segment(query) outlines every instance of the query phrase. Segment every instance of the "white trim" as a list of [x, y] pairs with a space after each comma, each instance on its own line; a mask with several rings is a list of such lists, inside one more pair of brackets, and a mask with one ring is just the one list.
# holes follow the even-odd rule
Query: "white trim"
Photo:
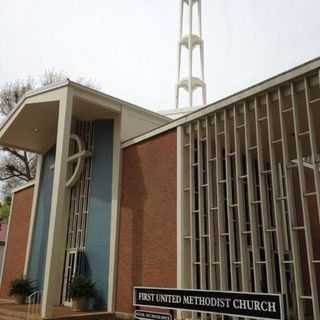
[[[293, 110], [293, 123], [295, 140], [296, 148], [296, 152], [298, 163], [298, 176], [300, 188], [300, 198], [304, 228], [305, 240], [305, 244], [307, 260], [305, 263], [307, 264], [308, 268], [309, 277], [313, 316], [314, 319], [319, 319], [320, 317], [319, 298], [318, 300], [319, 294], [317, 284], [317, 272], [314, 262], [313, 264], [314, 254], [314, 245], [312, 237], [311, 226], [310, 211], [305, 194], [307, 191], [307, 187], [306, 185], [303, 161], [303, 150], [302, 143], [300, 139], [299, 133], [301, 129], [300, 119], [298, 110], [299, 106], [297, 101], [297, 99], [294, 81], [290, 83], [291, 95], [291, 102]], [[308, 130], [310, 130], [309, 123], [308, 125]], [[306, 101], [306, 105], [310, 102]]]
[[[184, 277], [185, 275], [183, 266], [184, 264], [184, 245], [183, 240], [184, 242], [183, 235], [183, 205], [184, 201], [183, 194], [183, 176], [184, 178], [183, 171], [183, 128], [178, 126], [177, 131], [177, 271], [176, 269], [177, 275], [177, 288], [184, 288]], [[178, 310], [177, 319], [182, 319], [182, 313]]]
[[[1, 125], [0, 130], [0, 138], [1, 138], [22, 111], [24, 107], [27, 103], [37, 103], [45, 101], [47, 102], [50, 101], [55, 101], [60, 102], [61, 98], [59, 90], [64, 87], [60, 87], [56, 86], [58, 87], [50, 87], [50, 90], [45, 91], [30, 92], [25, 95], [19, 102], [15, 108], [11, 111], [5, 122]], [[40, 92], [42, 94], [46, 94], [50, 92], [54, 91], [51, 96], [46, 95], [43, 99], [39, 99]], [[31, 99], [28, 101], [26, 100]]]
[[[311, 114], [307, 122], [303, 122], [298, 113], [301, 108], [304, 113], [306, 105], [298, 99], [303, 94], [301, 90], [302, 78], [261, 93], [255, 97], [196, 120], [182, 127], [184, 134], [189, 137], [189, 143], [183, 142], [185, 155], [183, 165], [190, 170], [189, 177], [191, 184], [183, 183], [185, 201], [189, 192], [191, 196], [183, 211], [186, 221], [194, 211], [194, 220], [204, 211], [203, 206], [194, 206], [212, 193], [212, 184], [216, 190], [213, 194], [213, 201], [205, 209], [209, 217], [214, 217], [215, 230], [213, 239], [210, 232], [203, 233], [203, 224], [196, 224], [191, 219], [184, 232], [186, 258], [184, 266], [195, 266], [193, 270], [184, 269], [191, 284], [186, 286], [192, 289], [196, 272], [197, 279], [203, 280], [201, 271], [209, 281], [210, 274], [203, 273], [201, 247], [197, 242], [197, 256], [196, 261], [192, 255], [193, 247], [189, 248], [189, 243], [194, 241], [195, 227], [198, 240], [204, 238], [215, 244], [213, 258], [207, 255], [205, 261], [214, 265], [213, 276], [218, 265], [221, 271], [216, 276], [224, 282], [220, 286], [212, 283], [210, 289], [226, 289], [261, 292], [262, 289], [283, 294], [288, 294], [293, 304], [292, 312], [300, 319], [305, 319], [305, 299], [312, 301], [313, 319], [320, 319], [318, 299], [320, 292], [316, 285], [316, 267], [319, 261], [314, 255], [311, 228], [309, 197], [314, 201], [319, 195], [316, 185], [306, 186], [305, 173], [320, 173], [317, 167], [318, 157], [314, 141], [316, 133]], [[314, 89], [314, 72], [304, 77], [306, 100], [307, 104], [319, 102], [316, 93], [310, 98], [308, 90]], [[307, 296], [303, 291], [304, 274], [310, 279], [310, 291]], [[295, 209], [294, 197], [300, 197], [302, 220], [298, 218], [299, 213]], [[196, 182], [193, 178], [199, 171], [211, 175], [214, 181], [200, 177]], [[234, 247], [226, 261], [225, 254], [227, 249], [225, 238]], [[289, 159], [289, 147], [296, 147], [297, 159]], [[299, 242], [305, 243], [306, 259], [301, 258]], [[226, 274], [233, 272], [236, 265], [238, 279], [226, 278]], [[305, 146], [307, 137], [314, 146], [313, 150]], [[212, 167], [203, 168], [204, 160], [211, 162]], [[280, 116], [280, 131], [274, 132], [277, 122]], [[301, 264], [307, 265], [308, 270], [303, 274], [301, 270]], [[288, 287], [287, 273], [291, 276], [292, 286]], [[277, 285], [274, 281], [275, 272], [279, 275]], [[193, 198], [195, 187], [198, 192], [197, 199]], [[197, 281], [196, 288], [202, 288], [202, 282]], [[316, 105], [309, 109], [309, 113], [317, 109]], [[295, 134], [292, 142], [292, 124]], [[249, 213], [243, 218], [243, 209]], [[243, 191], [248, 195], [243, 200]], [[206, 229], [208, 220], [203, 220]], [[210, 170], [216, 170], [216, 174], [211, 174]], [[276, 92], [279, 99], [273, 99]], [[207, 154], [203, 149], [206, 144]], [[216, 259], [218, 250], [220, 258]], [[195, 155], [195, 145], [198, 149]], [[288, 312], [291, 306], [286, 306]], [[191, 155], [190, 160], [187, 151]]]
[[48, 236], [46, 260], [45, 266], [43, 292], [43, 302], [41, 308], [41, 315], [43, 318], [52, 316], [52, 307], [59, 304], [63, 274], [63, 270], [65, 254], [66, 242], [67, 223], [68, 215], [65, 214], [69, 192], [65, 186], [67, 171], [67, 160], [69, 152], [69, 143], [71, 131], [73, 96], [73, 90], [66, 86], [64, 94], [60, 102], [59, 111], [57, 137], [55, 164], [51, 202], [50, 217], [50, 226]]
[[183, 116], [169, 123], [152, 130], [146, 133], [123, 142], [121, 147], [124, 148], [142, 141], [169, 130], [216, 111], [246, 99], [261, 92], [281, 84], [295, 78], [299, 77], [308, 72], [314, 71], [320, 67], [320, 59], [319, 57], [315, 59], [298, 66], [266, 80], [227, 97], [205, 106], [193, 112]]
[[25, 184], [21, 186], [15, 187], [17, 188], [12, 189], [12, 193], [16, 193], [28, 188], [29, 188], [35, 184], [35, 180], [31, 180], [33, 181], [28, 182]]
[[[306, 168], [314, 170], [315, 166], [312, 164], [305, 161], [303, 161], [303, 166]], [[297, 160], [291, 160], [292, 163], [297, 164], [300, 162]], [[320, 168], [317, 169], [320, 170]]]
[[5, 126], [10, 122], [11, 122], [11, 118], [17, 113], [27, 99], [41, 94], [44, 93], [61, 88], [67, 85], [68, 85], [69, 81], [65, 81], [61, 82], [58, 82], [58, 83], [43, 87], [38, 89], [32, 90], [24, 94], [16, 106], [10, 113], [5, 122], [1, 125], [0, 130], [0, 132], [2, 132]]
[[177, 130], [177, 288], [183, 288], [183, 282], [184, 284], [183, 277], [184, 277], [183, 268], [184, 255], [183, 254], [183, 162], [182, 164], [183, 158], [183, 130], [181, 126]]
[[[302, 280], [300, 276], [301, 275], [300, 246], [300, 238], [298, 234], [294, 230], [292, 227], [288, 227], [291, 242], [293, 261], [293, 273], [295, 281], [296, 291], [296, 297], [297, 313], [298, 319], [304, 319], [304, 303], [300, 297], [303, 295], [303, 287]], [[292, 170], [287, 170], [284, 167], [283, 170], [279, 172], [280, 178], [283, 174], [285, 182], [280, 194], [284, 194], [284, 187], [286, 188], [287, 202], [288, 213], [288, 217], [287, 221], [290, 226], [294, 226], [295, 218], [295, 204], [293, 188], [293, 175]], [[287, 133], [287, 128], [283, 112], [284, 104], [282, 98], [281, 88], [278, 88], [278, 98], [279, 102], [278, 107], [280, 118], [280, 132], [282, 139], [282, 146], [283, 158], [285, 164], [289, 163], [289, 149]]]
[[114, 118], [113, 139], [113, 147], [112, 180], [112, 197], [111, 220], [111, 224], [110, 228], [111, 232], [110, 243], [109, 266], [108, 283], [108, 312], [114, 311], [115, 303], [116, 284], [117, 270], [118, 237], [119, 219], [119, 206], [120, 202], [119, 199], [120, 196], [121, 158], [120, 154], [121, 150], [121, 117]]
[[[171, 109], [160, 111], [158, 112], [161, 114], [167, 116], [177, 115], [179, 117], [184, 115], [185, 113], [189, 113], [194, 111], [198, 111], [201, 107], [202, 106], [195, 106], [191, 108], [189, 107], [182, 108], [176, 109]], [[180, 113], [180, 116], [179, 115]]]
[[4, 268], [6, 259], [7, 251], [8, 242], [8, 238], [10, 231], [13, 207], [14, 205], [14, 198], [15, 194], [13, 192], [12, 196], [10, 209], [9, 216], [8, 225], [7, 229], [5, 245], [2, 262], [1, 268], [0, 283], [0, 288], [2, 285], [3, 276], [4, 272]]
[[28, 271], [29, 259], [30, 259], [31, 247], [33, 236], [34, 227], [36, 215], [36, 213], [38, 205], [38, 199], [40, 183], [40, 179], [42, 170], [43, 157], [39, 154], [37, 157], [37, 164], [36, 177], [34, 182], [33, 183], [34, 186], [32, 203], [30, 220], [29, 221], [29, 227], [27, 245], [25, 261], [24, 270], [24, 275], [27, 275]]
[[142, 113], [145, 114], [149, 114], [159, 119], [167, 122], [172, 120], [169, 117], [162, 115], [158, 113], [134, 104], [107, 94], [92, 88], [87, 87], [75, 82], [69, 80], [68, 84], [72, 86], [76, 89], [78, 89], [86, 92], [87, 93], [94, 94], [112, 101], [112, 102], [120, 105], [121, 106], [129, 107], [129, 108]]
[[42, 94], [46, 93], [69, 86], [82, 91], [88, 94], [93, 94], [102, 98], [106, 99], [115, 103], [122, 107], [124, 106], [135, 110], [139, 112], [149, 114], [157, 118], [167, 122], [171, 120], [170, 118], [150, 110], [131, 103], [112, 96], [106, 94], [102, 92], [85, 86], [67, 79], [56, 83], [33, 90], [31, 90], [22, 96], [15, 108], [11, 111], [8, 117], [4, 123], [0, 127], [0, 137], [8, 126], [9, 126], [19, 113], [28, 99], [38, 96]]
[[85, 163], [85, 158], [92, 154], [86, 150], [85, 151], [85, 146], [83, 140], [76, 134], [71, 134], [70, 137], [70, 143], [72, 139], [74, 141], [75, 141], [78, 148], [77, 152], [70, 156], [67, 161], [70, 162], [76, 162], [73, 173], [66, 183], [66, 187], [69, 188], [73, 187], [79, 180], [83, 171]]

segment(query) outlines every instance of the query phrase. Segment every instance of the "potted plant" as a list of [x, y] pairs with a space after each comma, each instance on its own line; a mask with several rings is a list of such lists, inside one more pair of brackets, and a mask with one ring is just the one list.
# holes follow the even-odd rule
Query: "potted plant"
[[79, 276], [75, 276], [71, 283], [70, 288], [70, 295], [72, 299], [72, 307], [74, 311], [84, 311], [88, 309], [89, 303], [89, 299], [95, 296], [95, 284], [87, 277], [83, 275], [77, 275]]
[[26, 299], [34, 290], [33, 285], [32, 287], [32, 282], [26, 278], [22, 277], [12, 280], [11, 283], [9, 293], [9, 295], [14, 297], [16, 303], [19, 304], [24, 304], [26, 300]]

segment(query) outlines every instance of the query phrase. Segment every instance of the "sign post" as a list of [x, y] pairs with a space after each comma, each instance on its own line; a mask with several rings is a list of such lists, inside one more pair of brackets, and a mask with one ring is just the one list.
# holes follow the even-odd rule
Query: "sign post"
[[133, 297], [133, 306], [153, 307], [172, 310], [181, 310], [208, 313], [212, 313], [222, 315], [245, 317], [253, 319], [278, 320], [284, 320], [284, 315], [283, 300], [280, 294], [249, 293], [241, 292], [197, 290], [179, 289], [149, 288], [145, 287], [135, 287]]

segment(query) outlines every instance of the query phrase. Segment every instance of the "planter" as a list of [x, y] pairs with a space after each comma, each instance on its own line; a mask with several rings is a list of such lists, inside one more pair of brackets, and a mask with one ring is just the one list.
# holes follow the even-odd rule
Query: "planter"
[[26, 296], [24, 295], [17, 294], [13, 295], [16, 305], [17, 304], [21, 304], [19, 305], [24, 304], [25, 304], [26, 298]]
[[16, 304], [25, 304], [27, 296], [28, 297], [33, 292], [35, 288], [33, 288], [32, 283], [31, 281], [26, 278], [22, 277], [18, 278], [16, 278], [11, 281], [10, 286], [9, 295], [12, 296], [15, 301]]
[[72, 298], [72, 309], [75, 311], [84, 311], [88, 310], [89, 303], [89, 299], [86, 297], [80, 297], [78, 298]]

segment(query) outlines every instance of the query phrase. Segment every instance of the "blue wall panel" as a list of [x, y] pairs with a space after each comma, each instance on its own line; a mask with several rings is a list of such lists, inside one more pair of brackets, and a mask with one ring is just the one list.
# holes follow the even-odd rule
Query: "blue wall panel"
[[110, 240], [111, 218], [112, 186], [112, 170], [113, 148], [113, 120], [100, 120], [95, 122], [94, 137], [94, 145], [92, 175], [91, 187], [89, 197], [88, 218], [86, 248], [86, 254], [88, 266], [88, 272], [91, 279], [95, 282], [98, 293], [98, 299], [96, 299], [96, 307], [102, 307], [107, 304], [108, 273], [109, 271], [109, 256]]
[[35, 282], [35, 284], [39, 289], [43, 288], [44, 271], [46, 258], [47, 245], [48, 231], [50, 216], [51, 199], [53, 179], [53, 170], [49, 168], [54, 162], [54, 154], [55, 148], [54, 148], [44, 156], [43, 161], [40, 181], [37, 208], [35, 218], [33, 234], [28, 269], [28, 278]]

